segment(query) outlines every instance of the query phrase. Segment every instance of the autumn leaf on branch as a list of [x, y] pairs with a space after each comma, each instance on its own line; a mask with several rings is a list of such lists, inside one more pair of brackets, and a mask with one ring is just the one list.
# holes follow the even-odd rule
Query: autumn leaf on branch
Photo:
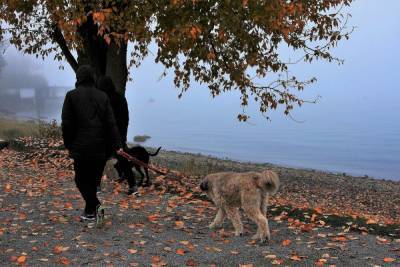
[[[111, 77], [120, 93], [125, 92], [130, 67], [138, 67], [149, 54], [150, 46], [156, 45], [155, 62], [164, 65], [166, 72], [170, 69], [174, 76], [174, 84], [180, 91], [180, 97], [196, 82], [206, 85], [213, 97], [228, 91], [236, 91], [240, 93], [240, 101], [243, 111], [236, 117], [244, 122], [249, 118], [245, 108], [250, 104], [257, 104], [261, 114], [268, 119], [271, 111], [281, 107], [284, 114], [289, 115], [292, 110], [307, 103], [315, 103], [318, 98], [307, 100], [299, 96], [298, 92], [317, 80], [311, 75], [309, 79], [300, 79], [292, 74], [292, 65], [301, 62], [311, 63], [320, 60], [331, 62], [343, 63], [330, 52], [341, 40], [348, 39], [353, 29], [346, 24], [350, 16], [343, 7], [349, 6], [353, 0], [267, 1], [179, 1], [144, 1], [139, 4], [135, 1], [73, 1], [66, 5], [63, 1], [45, 0], [40, 2], [22, 1], [3, 1], [0, 14], [2, 26], [0, 33], [0, 41], [7, 37], [12, 45], [24, 53], [36, 55], [44, 58], [51, 56], [58, 60], [66, 60], [75, 72], [81, 64], [90, 64], [94, 69], [97, 76], [107, 75]], [[288, 47], [288, 52], [294, 56], [295, 60], [288, 60], [281, 51], [281, 47]], [[132, 49], [128, 52], [128, 43]]]

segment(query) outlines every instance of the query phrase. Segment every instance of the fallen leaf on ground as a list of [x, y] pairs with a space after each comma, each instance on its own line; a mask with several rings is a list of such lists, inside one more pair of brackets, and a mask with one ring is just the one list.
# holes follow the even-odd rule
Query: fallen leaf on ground
[[185, 250], [181, 249], [177, 249], [176, 252], [176, 254], [184, 256], [182, 255], [185, 255]]
[[20, 264], [25, 263], [26, 259], [26, 256], [21, 256], [17, 258], [17, 262]]
[[383, 261], [388, 263], [393, 262], [396, 260], [393, 258], [387, 257], [383, 259]]
[[133, 249], [128, 249], [128, 252], [131, 254], [136, 254], [138, 251], [139, 250]]

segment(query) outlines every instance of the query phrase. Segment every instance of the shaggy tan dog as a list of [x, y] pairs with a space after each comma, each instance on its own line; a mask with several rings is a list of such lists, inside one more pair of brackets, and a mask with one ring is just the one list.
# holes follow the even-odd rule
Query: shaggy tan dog
[[201, 190], [207, 193], [208, 197], [211, 199], [218, 209], [217, 215], [214, 220], [209, 226], [212, 229], [221, 226], [226, 215], [232, 222], [237, 236], [243, 234], [243, 228], [240, 216], [239, 209], [241, 207], [249, 218], [256, 223], [258, 227], [257, 232], [252, 239], [260, 239], [263, 243], [270, 239], [270, 232], [268, 222], [266, 215], [268, 196], [274, 194], [278, 190], [279, 184], [279, 177], [275, 172], [267, 170], [260, 173], [256, 172], [237, 173], [231, 172], [224, 172], [207, 175], [203, 180], [200, 186]]

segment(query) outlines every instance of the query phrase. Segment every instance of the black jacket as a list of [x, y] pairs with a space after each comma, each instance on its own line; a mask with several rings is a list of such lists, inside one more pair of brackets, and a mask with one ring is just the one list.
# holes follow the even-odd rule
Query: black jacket
[[114, 150], [122, 147], [118, 130], [110, 103], [109, 99], [106, 94], [97, 89], [94, 85], [93, 77], [88, 69], [81, 70], [82, 67], [77, 70], [77, 78], [76, 89], [68, 92], [65, 98], [62, 111], [62, 129], [64, 142], [65, 146], [70, 152], [71, 157], [75, 159], [87, 159], [100, 160], [106, 158], [106, 154], [109, 149], [110, 144]]
[[101, 90], [106, 93], [110, 100], [110, 103], [113, 110], [118, 129], [120, 134], [121, 142], [126, 143], [127, 137], [128, 128], [129, 120], [129, 113], [127, 101], [125, 97], [121, 94], [117, 93], [113, 82], [110, 77], [101, 77], [98, 82], [97, 87]]

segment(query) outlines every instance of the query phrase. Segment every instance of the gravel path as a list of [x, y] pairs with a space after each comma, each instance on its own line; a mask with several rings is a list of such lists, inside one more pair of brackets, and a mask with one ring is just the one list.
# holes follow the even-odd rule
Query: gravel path
[[268, 266], [273, 264], [307, 266], [321, 265], [352, 266], [400, 266], [400, 240], [386, 236], [384, 237], [347, 231], [348, 228], [336, 228], [320, 225], [307, 229], [301, 227], [293, 218], [269, 217], [273, 240], [268, 244], [255, 243], [249, 238], [255, 230], [255, 225], [244, 218], [245, 232], [244, 237], [232, 237], [232, 225], [225, 221], [224, 230], [213, 232], [206, 228], [216, 211], [208, 201], [193, 197], [192, 193], [171, 194], [155, 190], [141, 191], [142, 195], [138, 197], [124, 195], [125, 184], [121, 185], [109, 180], [103, 181], [103, 191], [100, 195], [102, 201], [107, 207], [107, 221], [103, 228], [98, 229], [92, 224], [80, 222], [78, 217], [82, 209], [83, 204], [73, 182], [71, 171], [66, 171], [51, 165], [39, 165], [35, 162], [23, 160], [17, 152], [3, 149], [0, 154], [0, 265], [5, 266], [16, 264], [31, 266], [77, 265], [104, 266], [240, 266]]

